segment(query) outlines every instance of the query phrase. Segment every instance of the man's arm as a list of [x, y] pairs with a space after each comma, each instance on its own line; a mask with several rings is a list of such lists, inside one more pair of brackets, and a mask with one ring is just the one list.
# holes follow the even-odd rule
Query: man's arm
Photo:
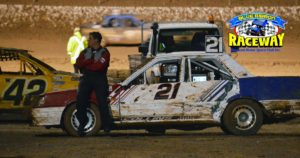
[[76, 60], [75, 66], [76, 65], [80, 68], [86, 67], [88, 65], [93, 63], [93, 60], [91, 59], [86, 59], [84, 53], [85, 55], [84, 51], [82, 51], [79, 56]]
[[95, 60], [93, 63], [86, 66], [87, 69], [93, 71], [102, 71], [106, 70], [109, 65], [110, 59], [110, 54], [108, 50], [106, 50], [99, 59]]
[[72, 52], [74, 52], [75, 42], [74, 41], [74, 37], [72, 37], [74, 36], [70, 37], [67, 45], [67, 51], [69, 55], [72, 55]]

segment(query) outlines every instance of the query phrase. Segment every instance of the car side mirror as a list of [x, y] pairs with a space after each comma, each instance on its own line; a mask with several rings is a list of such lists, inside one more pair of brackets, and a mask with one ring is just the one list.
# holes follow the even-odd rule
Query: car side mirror
[[141, 44], [139, 47], [139, 52], [142, 53], [143, 56], [147, 56], [148, 51], [149, 49], [148, 50], [148, 45], [144, 44]]

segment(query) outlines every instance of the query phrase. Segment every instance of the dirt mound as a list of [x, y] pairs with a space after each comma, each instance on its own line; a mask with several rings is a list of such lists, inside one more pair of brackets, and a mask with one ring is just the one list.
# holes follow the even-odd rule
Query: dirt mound
[[294, 6], [300, 4], [299, 0], [291, 0], [287, 1], [279, 0], [271, 0], [273, 1], [265, 0], [266, 1], [258, 0], [245, 1], [239, 0], [221, 0], [223, 1], [217, 0], [190, 0], [186, 1], [180, 0], [150, 0], [152, 1], [144, 0], [125, 0], [127, 1], [121, 0], [84, 0], [86, 1], [78, 0], [0, 0], [0, 3], [5, 4], [21, 4], [32, 5], [30, 4], [39, 5], [51, 5], [58, 6], [62, 5], [73, 6], [148, 6], [146, 7], [153, 6], [165, 6], [188, 7], [198, 7], [217, 6], [221, 7], [228, 6]]
[[111, 14], [116, 10], [123, 14], [133, 14], [144, 20], [145, 22], [162, 21], [205, 21], [208, 15], [214, 15], [215, 19], [224, 23], [225, 32], [228, 32], [229, 27], [227, 23], [233, 17], [240, 14], [250, 12], [264, 12], [277, 14], [288, 22], [286, 30], [288, 42], [293, 41], [298, 41], [300, 36], [299, 30], [297, 29], [300, 23], [300, 6], [252, 7], [247, 6], [231, 7], [106, 7], [100, 6], [96, 7], [86, 6], [75, 7], [69, 6], [51, 6], [29, 5], [0, 5], [0, 19], [1, 21], [0, 26], [1, 30], [0, 33], [8, 32], [9, 35], [16, 36], [10, 32], [15, 32], [19, 36], [35, 36], [32, 38], [44, 38], [41, 36], [46, 36], [47, 39], [50, 36], [55, 36], [54, 38], [65, 35], [68, 36], [72, 31], [74, 27], [87, 23], [94, 23], [101, 22], [103, 16]]
[[[300, 6], [296, 5], [291, 6], [287, 4], [298, 4], [297, 1], [277, 1], [257, 3], [264, 6], [246, 6], [247, 1], [237, 1], [230, 1], [233, 5], [229, 7], [220, 5], [228, 4], [229, 0], [213, 4], [215, 1], [202, 0], [192, 5], [193, 0], [188, 2], [180, 3], [180, 6], [166, 7], [143, 7], [145, 6], [128, 7], [138, 5], [140, 1], [129, 0], [121, 4], [125, 7], [113, 7], [107, 5], [120, 3], [120, 1], [106, 1], [107, 6], [99, 5], [92, 6], [96, 3], [105, 2], [100, 0], [96, 1], [87, 0], [83, 2], [67, 0], [62, 1], [54, 0], [50, 1], [42, 0], [25, 0], [21, 1], [13, 0], [8, 1], [0, 0], [0, 31], [1, 47], [13, 47], [32, 50], [34, 55], [56, 68], [60, 70], [71, 71], [73, 70], [66, 52], [66, 45], [74, 27], [84, 23], [101, 21], [102, 16], [112, 13], [114, 9], [118, 9], [121, 13], [137, 15], [148, 22], [157, 21], [197, 21], [205, 19], [208, 14], [213, 14], [217, 20], [222, 20], [225, 24], [225, 45], [229, 30], [226, 22], [231, 18], [242, 13], [257, 11], [272, 13], [276, 14], [288, 21], [285, 32], [284, 46], [281, 52], [272, 54], [264, 53], [255, 53], [239, 54], [236, 60], [245, 66], [252, 72], [259, 75], [300, 75], [299, 56], [300, 45], [296, 42], [300, 40], [300, 32], [298, 28], [300, 23]], [[108, 47], [112, 55], [110, 70], [123, 70], [119, 72], [115, 71], [111, 71], [112, 76], [116, 76], [121, 80], [128, 75], [128, 55], [138, 53], [137, 47]], [[164, 3], [179, 4], [178, 0], [163, 0], [159, 2], [155, 1], [142, 1], [149, 6], [157, 2], [156, 6]], [[199, 4], [204, 2], [208, 4], [203, 7]], [[275, 4], [271, 7], [264, 7], [273, 4]]]

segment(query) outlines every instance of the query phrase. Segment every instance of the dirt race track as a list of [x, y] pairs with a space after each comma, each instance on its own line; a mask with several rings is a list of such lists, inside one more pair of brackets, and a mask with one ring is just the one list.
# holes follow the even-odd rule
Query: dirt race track
[[232, 158], [237, 157], [280, 158], [295, 158], [299, 157], [300, 153], [299, 147], [300, 143], [300, 126], [299, 120], [283, 124], [264, 125], [257, 135], [245, 137], [232, 136], [223, 134], [220, 128], [215, 127], [199, 131], [188, 131], [168, 130], [165, 136], [152, 136], [148, 134], [143, 130], [117, 131], [113, 131], [110, 136], [105, 135], [101, 132], [94, 137], [81, 138], [69, 137], [59, 129], [51, 129], [47, 130], [42, 127], [31, 127], [25, 124], [0, 124], [0, 158], [16, 158], [39, 157], [53, 158], [64, 157], [81, 158], [88, 157], [137, 158], [141, 157], [146, 158], [175, 158], [187, 157], [191, 158], [208, 157], [225, 157]]
[[[26, 158], [30, 157], [43, 158], [63, 158], [67, 157], [74, 158], [94, 157], [115, 158], [179, 158], [184, 157], [193, 158], [206, 157], [238, 158], [242, 157], [271, 158], [300, 158], [300, 119], [291, 122], [269, 125], [264, 125], [257, 135], [244, 137], [225, 135], [220, 128], [215, 127], [199, 131], [188, 131], [168, 130], [165, 136], [151, 136], [143, 130], [113, 131], [109, 137], [100, 132], [94, 137], [77, 138], [68, 136], [60, 129], [46, 129], [42, 127], [31, 127], [24, 123], [8, 123], [0, 122], [0, 158]], [[72, 33], [72, 28], [57, 27], [53, 28], [45, 22], [44, 11], [42, 10], [35, 27], [29, 27], [26, 19], [15, 23], [19, 24], [13, 27], [0, 27], [0, 47], [11, 47], [32, 50], [31, 54], [59, 70], [69, 71], [73, 70], [66, 52], [66, 44]], [[300, 0], [291, 0], [287, 1], [281, 0], [266, 1], [256, 0], [249, 1], [233, 0], [222, 1], [218, 0], [192, 0], [188, 1], [178, 0], [154, 0], [150, 1], [136, 0], [123, 1], [119, 0], [88, 0], [84, 1], [78, 0], [0, 0], [0, 5], [5, 8], [10, 5], [24, 5], [25, 10], [43, 5], [58, 7], [67, 6], [75, 6], [79, 7], [94, 6], [106, 7], [113, 6], [144, 6], [153, 7], [169, 5], [175, 7], [225, 7], [229, 4], [238, 8], [246, 6], [253, 6], [252, 9], [259, 6], [266, 8], [273, 6], [280, 13], [285, 13], [284, 8], [280, 8], [281, 5], [286, 8], [299, 7]], [[287, 15], [288, 20], [285, 44], [281, 51], [276, 53], [238, 53], [233, 56], [237, 61], [255, 75], [262, 76], [300, 76], [300, 47], [299, 42], [300, 32], [298, 28], [300, 23]], [[138, 54], [137, 47], [122, 47], [108, 47], [111, 57], [109, 76], [115, 78], [124, 78], [128, 73], [128, 55]], [[14, 24], [12, 17], [8, 16], [6, 24]], [[4, 9], [0, 16], [8, 15], [7, 10]], [[295, 15], [299, 15], [299, 9], [295, 8]], [[11, 15], [16, 15], [14, 9]], [[0, 25], [6, 23], [2, 20]]]

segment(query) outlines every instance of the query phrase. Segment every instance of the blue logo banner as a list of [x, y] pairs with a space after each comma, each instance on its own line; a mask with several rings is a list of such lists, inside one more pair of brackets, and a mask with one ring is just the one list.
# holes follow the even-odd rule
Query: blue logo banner
[[283, 29], [285, 29], [285, 25], [287, 22], [280, 17], [278, 15], [275, 20], [271, 22], [275, 25], [278, 26]]
[[242, 14], [238, 16], [236, 16], [230, 20], [229, 21], [230, 25], [230, 29], [232, 29], [237, 26], [241, 25], [244, 22], [242, 21], [256, 20], [254, 19], [261, 20], [261, 19], [271, 21], [274, 25], [279, 27], [283, 29], [285, 29], [285, 25], [287, 22], [280, 17], [275, 15], [259, 12], [253, 12], [255, 13]]

